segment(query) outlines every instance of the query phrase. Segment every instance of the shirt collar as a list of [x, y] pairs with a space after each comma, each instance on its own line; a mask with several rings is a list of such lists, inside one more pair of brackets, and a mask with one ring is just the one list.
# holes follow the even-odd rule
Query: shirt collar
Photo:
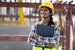
[[44, 24], [41, 20], [40, 22], [41, 24], [45, 25], [47, 24]]

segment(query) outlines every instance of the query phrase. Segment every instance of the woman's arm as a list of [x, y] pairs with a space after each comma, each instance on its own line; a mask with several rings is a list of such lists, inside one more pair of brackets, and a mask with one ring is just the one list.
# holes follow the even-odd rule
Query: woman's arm
[[54, 42], [52, 43], [59, 43], [60, 39], [60, 32], [59, 25], [55, 28], [54, 33], [54, 38], [53, 36]]
[[42, 43], [38, 41], [39, 37], [40, 36], [36, 33], [36, 29], [35, 26], [37, 25], [33, 25], [29, 35], [28, 37], [28, 41], [27, 42], [33, 45], [37, 44], [41, 44]]
[[54, 36], [52, 37], [44, 37], [40, 38], [41, 40], [43, 38], [43, 42], [44, 41], [46, 46], [50, 47], [54, 47], [58, 42], [59, 44], [60, 38], [60, 33], [59, 26], [55, 28], [54, 32]]
[[35, 27], [34, 25], [33, 25], [30, 32], [28, 37], [28, 41], [27, 42], [31, 44], [35, 44], [36, 40], [34, 39]]

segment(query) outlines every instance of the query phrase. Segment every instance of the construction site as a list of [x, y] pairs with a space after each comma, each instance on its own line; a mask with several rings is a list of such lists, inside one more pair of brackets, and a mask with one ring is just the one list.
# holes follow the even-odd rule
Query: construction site
[[75, 48], [75, 36], [74, 38], [75, 32], [75, 0], [0, 0], [0, 50], [32, 50], [32, 45], [31, 45], [28, 43], [27, 42], [28, 36], [30, 32], [31, 28], [33, 24], [39, 21], [41, 21], [40, 16], [38, 12], [38, 7], [41, 3], [45, 1], [49, 1], [53, 3], [54, 7], [54, 12], [55, 10], [53, 17], [53, 21], [60, 24], [60, 28], [61, 36], [60, 41], [61, 45], [59, 50], [74, 50]]

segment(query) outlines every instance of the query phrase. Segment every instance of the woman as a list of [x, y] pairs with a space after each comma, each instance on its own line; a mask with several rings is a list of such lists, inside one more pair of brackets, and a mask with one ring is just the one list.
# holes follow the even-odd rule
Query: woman
[[[58, 44], [60, 40], [60, 30], [59, 30], [59, 26], [53, 22], [53, 18], [52, 17], [53, 14], [54, 14], [54, 8], [51, 2], [44, 2], [39, 6], [39, 13], [41, 17], [41, 22], [38, 22], [33, 25], [32, 29], [29, 35], [29, 37], [28, 37], [28, 43], [31, 43], [33, 45], [33, 49], [32, 50], [50, 50], [51, 49], [51, 50], [57, 50], [58, 47]], [[48, 31], [50, 29], [50, 31]], [[40, 31], [40, 30], [42, 30]], [[45, 30], [47, 30], [45, 31]], [[47, 34], [49, 34], [47, 35]], [[46, 28], [46, 29], [45, 29]], [[43, 30], [43, 31], [42, 31]], [[51, 32], [50, 31], [51, 31]]]

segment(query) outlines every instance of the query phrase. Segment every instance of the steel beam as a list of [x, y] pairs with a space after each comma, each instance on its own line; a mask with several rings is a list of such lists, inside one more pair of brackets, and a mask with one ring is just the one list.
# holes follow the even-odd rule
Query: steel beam
[[[38, 6], [42, 3], [26, 3], [18, 2], [20, 3], [16, 2], [0, 2], [0, 7], [29, 7], [38, 8]], [[59, 3], [61, 4], [55, 3], [53, 3], [54, 7], [57, 8], [64, 9], [62, 8], [66, 5], [69, 6], [69, 4], [63, 4]], [[74, 8], [75, 4], [72, 4], [72, 8], [73, 6]]]

